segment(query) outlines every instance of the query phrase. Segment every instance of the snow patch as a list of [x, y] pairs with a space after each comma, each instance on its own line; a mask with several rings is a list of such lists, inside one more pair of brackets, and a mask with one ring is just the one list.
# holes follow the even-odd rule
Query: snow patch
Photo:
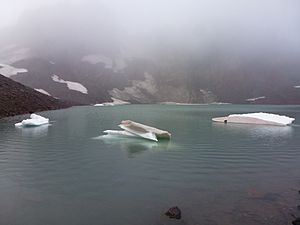
[[261, 96], [259, 97], [246, 99], [246, 101], [250, 102], [254, 102], [258, 100], [264, 99], [267, 97], [265, 96]]
[[0, 74], [4, 75], [4, 76], [8, 77], [19, 74], [20, 73], [24, 73], [28, 72], [28, 70], [23, 68], [16, 68], [12, 66], [5, 64], [0, 64]]
[[60, 76], [54, 74], [53, 73], [52, 80], [56, 82], [61, 83], [67, 84], [67, 86], [70, 90], [74, 90], [80, 92], [84, 94], [88, 94], [88, 91], [86, 87], [85, 87], [81, 84], [77, 82], [67, 81], [64, 80], [58, 77]]
[[41, 93], [46, 95], [51, 96], [48, 92], [42, 89], [34, 89], [37, 91]]

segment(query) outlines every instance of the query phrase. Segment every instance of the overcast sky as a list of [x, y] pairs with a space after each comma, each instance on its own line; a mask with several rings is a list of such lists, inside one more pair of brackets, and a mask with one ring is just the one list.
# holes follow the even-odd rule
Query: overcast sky
[[[166, 31], [171, 33], [172, 29], [176, 30], [177, 34], [183, 33], [187, 30], [195, 30], [195, 27], [202, 32], [201, 35], [207, 32], [215, 36], [224, 37], [228, 34], [259, 35], [268, 41], [272, 37], [288, 42], [293, 46], [296, 41], [299, 45], [300, 23], [300, 0], [1, 0], [0, 27], [8, 26], [17, 22], [19, 16], [25, 11], [29, 9], [35, 9], [59, 3], [68, 3], [61, 6], [66, 8], [69, 3], [80, 2], [88, 9], [94, 6], [88, 3], [95, 2], [101, 2], [103, 6], [110, 10], [115, 19], [128, 31], [134, 32], [153, 31]], [[64, 16], [68, 16], [67, 9]], [[77, 15], [80, 18], [85, 15]]]
[[1, 4], [0, 9], [1, 7], [0, 20], [0, 27], [8, 26], [14, 24], [17, 20], [21, 13], [29, 9], [35, 9], [48, 4], [52, 2], [54, 3], [61, 0], [1, 0]]
[[[283, 21], [292, 23], [294, 21], [289, 21], [295, 13], [299, 14], [300, 10], [300, 5], [298, 0], [84, 0], [86, 1], [80, 0], [1, 0], [0, 26], [6, 26], [15, 23], [20, 14], [25, 10], [38, 8], [42, 6], [54, 4], [58, 2], [71, 2], [82, 1], [87, 4], [91, 1], [103, 2], [103, 4], [113, 9], [122, 16], [126, 16], [128, 20], [133, 16], [132, 20], [137, 20], [136, 16], [140, 16], [144, 20], [162, 19], [162, 23], [168, 23], [168, 19], [173, 21], [175, 18], [186, 19], [187, 17], [191, 19], [194, 16], [207, 19], [212, 18], [220, 18], [225, 17], [229, 18], [233, 16], [244, 18], [247, 17], [252, 17], [256, 14], [260, 20], [263, 11], [267, 21], [271, 20], [275, 23]], [[152, 14], [147, 14], [147, 12], [152, 12]], [[256, 21], [263, 23], [264, 21]]]

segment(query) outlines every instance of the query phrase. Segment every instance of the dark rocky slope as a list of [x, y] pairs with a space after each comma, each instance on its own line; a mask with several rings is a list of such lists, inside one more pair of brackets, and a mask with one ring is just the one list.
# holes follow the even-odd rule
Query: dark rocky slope
[[58, 109], [69, 107], [72, 104], [61, 101], [49, 96], [43, 94], [1, 75], [0, 76], [0, 118], [33, 112]]

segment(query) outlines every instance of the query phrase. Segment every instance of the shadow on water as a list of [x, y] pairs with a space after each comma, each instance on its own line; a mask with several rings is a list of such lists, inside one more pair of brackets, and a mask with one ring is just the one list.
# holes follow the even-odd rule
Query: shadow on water
[[167, 150], [169, 146], [170, 141], [168, 140], [161, 140], [158, 142], [151, 141], [139, 138], [133, 137], [125, 137], [113, 135], [103, 135], [96, 137], [92, 138], [92, 139], [97, 140], [101, 140], [104, 144], [109, 145], [119, 145], [121, 149], [121, 150], [126, 152], [128, 157], [132, 158], [146, 151], [154, 151]]

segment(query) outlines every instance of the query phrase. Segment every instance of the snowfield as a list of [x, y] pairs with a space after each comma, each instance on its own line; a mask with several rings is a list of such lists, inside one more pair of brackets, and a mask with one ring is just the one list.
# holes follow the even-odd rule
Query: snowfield
[[51, 96], [48, 92], [42, 89], [34, 89], [37, 91], [41, 93], [46, 95]]
[[20, 73], [24, 73], [28, 72], [28, 70], [23, 68], [16, 68], [12, 66], [5, 64], [0, 64], [0, 74], [1, 74], [7, 77], [12, 77], [10, 76], [16, 75]]
[[261, 96], [259, 97], [246, 99], [246, 101], [253, 102], [259, 100], [264, 99], [267, 97], [265, 96]]
[[67, 84], [67, 86], [70, 90], [74, 90], [80, 92], [84, 94], [88, 94], [88, 91], [86, 87], [85, 87], [81, 84], [77, 82], [70, 81], [66, 81], [58, 77], [60, 76], [53, 74], [52, 79], [55, 82]]

